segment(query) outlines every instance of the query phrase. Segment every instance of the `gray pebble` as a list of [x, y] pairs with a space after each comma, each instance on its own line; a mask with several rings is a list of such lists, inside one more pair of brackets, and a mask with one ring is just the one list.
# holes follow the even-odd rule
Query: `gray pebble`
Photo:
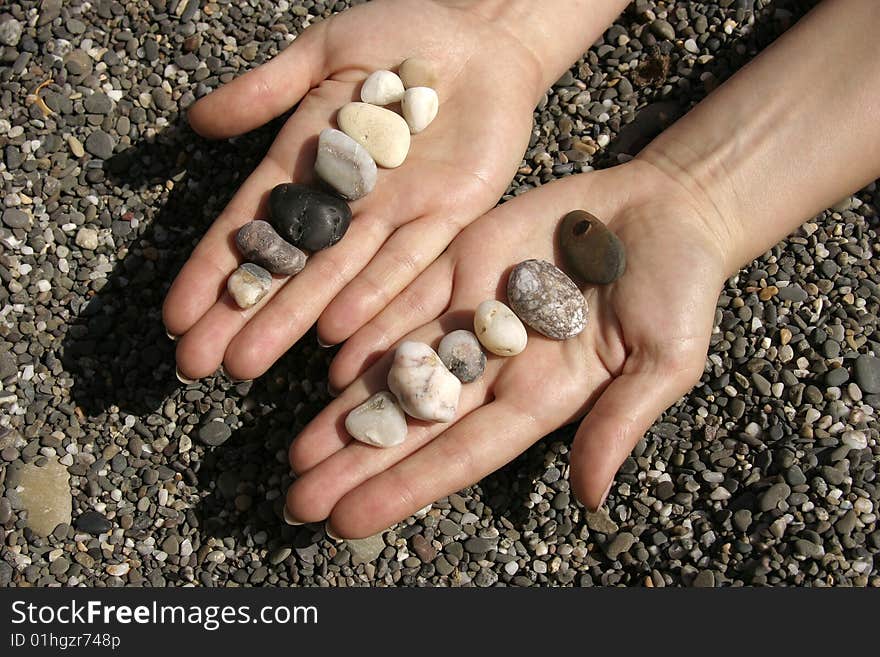
[[220, 445], [227, 441], [232, 435], [231, 429], [224, 421], [215, 420], [206, 423], [199, 429], [198, 434], [200, 441], [209, 446], [215, 447]]
[[296, 276], [304, 267], [308, 258], [305, 253], [293, 245], [285, 241], [274, 229], [270, 223], [260, 220], [255, 220], [246, 224], [239, 229], [236, 235], [236, 244], [239, 251], [245, 259], [262, 267], [274, 274], [289, 276]]
[[873, 356], [862, 354], [855, 360], [854, 369], [855, 382], [863, 393], [872, 394], [880, 393], [880, 358]]
[[463, 383], [473, 382], [481, 376], [486, 366], [487, 358], [475, 334], [466, 330], [457, 330], [446, 334], [439, 344], [437, 353], [445, 366]]
[[522, 321], [540, 333], [550, 338], [560, 340], [568, 339], [576, 336], [586, 327], [588, 310], [585, 299], [576, 285], [559, 269], [551, 263], [541, 260], [527, 260], [515, 266], [508, 277], [507, 294], [510, 307]]

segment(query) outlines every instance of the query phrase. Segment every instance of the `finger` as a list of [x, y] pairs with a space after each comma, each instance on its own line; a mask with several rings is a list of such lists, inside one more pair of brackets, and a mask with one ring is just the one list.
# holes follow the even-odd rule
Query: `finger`
[[[349, 385], [339, 397], [332, 402], [308, 424], [292, 443], [289, 452], [291, 467], [299, 476], [308, 471], [346, 446], [352, 441], [344, 426], [344, 421], [349, 411], [377, 392], [387, 389], [387, 374], [394, 355], [393, 350], [389, 350], [361, 376]], [[407, 336], [409, 339], [421, 341], [431, 344], [437, 341], [443, 335], [444, 329], [440, 320], [436, 320]]]
[[[405, 442], [395, 447], [379, 449], [353, 440], [298, 478], [289, 488], [287, 498], [287, 508], [290, 515], [302, 522], [314, 522], [326, 519], [338, 501], [349, 492], [375, 476], [414, 454], [445, 431], [450, 431], [450, 424], [427, 422], [408, 419], [408, 434]], [[462, 388], [457, 413], [457, 424], [466, 420], [468, 414], [486, 403], [491, 377], [484, 377], [480, 381]]]
[[294, 40], [292, 44], [270, 61], [226, 84], [198, 101], [188, 112], [189, 124], [202, 136], [219, 139], [245, 133], [286, 112], [325, 77], [324, 38], [327, 23], [323, 21], [308, 28]]
[[408, 285], [414, 281], [446, 248], [462, 227], [457, 222], [441, 220], [438, 216], [429, 215], [398, 228], [392, 236], [360, 274], [340, 292], [323, 313], [318, 324], [318, 334], [324, 343], [337, 344], [346, 340], [384, 308]]
[[683, 395], [698, 381], [703, 369], [702, 358], [682, 368], [655, 366], [645, 369], [632, 368], [631, 372], [625, 371], [609, 384], [581, 424], [576, 434], [571, 453], [571, 485], [578, 498], [588, 508], [595, 509], [602, 505], [615, 475], [620, 466], [657, 417]]
[[[167, 296], [163, 309], [163, 317], [167, 330], [174, 335], [181, 335], [187, 331], [218, 301], [229, 275], [239, 264], [240, 258], [234, 243], [234, 236], [239, 227], [253, 219], [267, 216], [266, 205], [269, 193], [275, 185], [292, 181], [307, 182], [313, 178], [313, 168], [317, 147], [316, 133], [330, 124], [335, 105], [331, 103], [313, 103], [301, 106], [285, 124], [273, 143], [268, 154], [208, 230], [175, 280]], [[337, 84], [328, 93], [341, 102], [350, 94], [351, 85]]]
[[226, 349], [223, 361], [228, 373], [236, 378], [251, 379], [261, 375], [309, 329], [329, 303], [367, 264], [392, 233], [401, 217], [418, 216], [426, 200], [422, 194], [401, 197], [401, 191], [408, 188], [412, 173], [398, 169], [381, 173], [376, 190], [353, 206], [356, 210], [350, 228], [342, 241], [330, 248], [312, 255], [303, 271], [287, 283], [267, 305], [243, 327]]
[[349, 491], [333, 508], [329, 523], [336, 535], [355, 538], [369, 536], [390, 526], [438, 499], [470, 485], [509, 462], [552, 428], [552, 424], [525, 413], [516, 405], [499, 399], [468, 415], [410, 456]]
[[168, 332], [174, 335], [181, 335], [188, 331], [223, 294], [228, 276], [238, 266], [240, 259], [234, 245], [235, 231], [243, 224], [262, 214], [261, 210], [266, 192], [276, 185], [289, 179], [289, 173], [278, 166], [273, 160], [265, 159], [246, 181], [199, 243], [175, 279], [165, 299], [163, 306], [163, 321]]
[[[441, 257], [402, 292], [368, 324], [359, 330], [344, 344], [331, 363], [328, 376], [331, 388], [338, 391], [344, 390], [394, 344], [407, 334], [441, 315], [447, 307], [451, 298], [453, 283], [453, 267], [451, 258]], [[321, 323], [319, 319], [318, 331], [321, 336]]]

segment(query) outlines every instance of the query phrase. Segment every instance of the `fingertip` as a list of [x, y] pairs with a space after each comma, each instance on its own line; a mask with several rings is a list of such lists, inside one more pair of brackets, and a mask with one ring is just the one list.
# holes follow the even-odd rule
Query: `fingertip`
[[221, 365], [221, 359], [206, 340], [198, 340], [198, 336], [191, 332], [183, 335], [177, 343], [175, 354], [177, 365], [178, 374], [187, 379], [198, 379], [212, 375]]

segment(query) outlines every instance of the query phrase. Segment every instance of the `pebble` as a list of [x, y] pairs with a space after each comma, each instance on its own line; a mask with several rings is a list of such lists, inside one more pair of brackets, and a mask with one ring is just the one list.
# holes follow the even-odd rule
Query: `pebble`
[[273, 187], [269, 200], [269, 211], [272, 224], [282, 237], [299, 248], [312, 252], [328, 248], [342, 239], [349, 227], [352, 216], [351, 211], [347, 203], [337, 196], [299, 184], [287, 183]]
[[102, 130], [96, 130], [87, 137], [84, 146], [86, 151], [99, 159], [106, 160], [112, 157], [115, 146], [115, 141], [110, 135]]
[[364, 147], [378, 165], [387, 168], [395, 168], [403, 164], [409, 151], [411, 140], [409, 126], [401, 116], [390, 110], [365, 103], [353, 102], [341, 107], [337, 117], [337, 122], [341, 130]]
[[427, 60], [422, 58], [414, 57], [403, 61], [399, 68], [398, 74], [405, 88], [420, 87], [436, 88], [437, 78], [432, 64]]
[[345, 541], [348, 551], [350, 552], [352, 565], [354, 566], [375, 561], [386, 547], [382, 534], [378, 534], [362, 539], [349, 539]]
[[439, 97], [434, 89], [427, 87], [413, 87], [406, 90], [401, 104], [402, 114], [409, 128], [411, 134], [418, 134], [427, 128], [437, 116], [439, 105]]
[[776, 483], [766, 490], [760, 498], [759, 503], [759, 508], [764, 512], [776, 509], [780, 502], [786, 499], [791, 493], [791, 489], [787, 483]]
[[272, 283], [271, 274], [263, 268], [253, 263], [243, 263], [230, 276], [227, 282], [227, 289], [235, 302], [241, 309], [247, 309], [252, 307], [268, 294]]
[[386, 391], [382, 391], [375, 394], [363, 403], [349, 412], [345, 421], [346, 430], [355, 439], [364, 443], [378, 447], [392, 447], [403, 443], [407, 435], [407, 425], [405, 415], [394, 395]]
[[213, 420], [205, 423], [199, 430], [198, 437], [201, 442], [209, 446], [218, 446], [226, 442], [232, 436], [232, 431], [228, 424], [220, 420]]
[[855, 381], [863, 393], [872, 394], [880, 393], [880, 358], [873, 356], [862, 354], [855, 360], [854, 369], [854, 375]]
[[126, 563], [119, 564], [112, 564], [107, 566], [106, 570], [109, 575], [118, 577], [122, 577], [130, 572], [130, 564]]
[[284, 240], [275, 230], [270, 223], [260, 220], [255, 220], [246, 224], [239, 229], [236, 235], [236, 244], [239, 251], [246, 260], [254, 263], [274, 274], [286, 276], [294, 276], [304, 269], [307, 259], [306, 254], [300, 249]]
[[354, 201], [368, 194], [374, 189], [377, 179], [377, 168], [375, 162], [365, 148], [343, 132], [330, 128], [326, 128], [320, 132], [315, 167], [316, 174], [346, 199]]
[[615, 560], [622, 554], [628, 552], [637, 541], [634, 535], [629, 532], [621, 532], [613, 537], [604, 547], [606, 554], [610, 559]]
[[59, 524], [71, 524], [72, 501], [67, 468], [61, 464], [53, 457], [42, 467], [32, 463], [25, 464], [21, 469], [19, 498], [22, 506], [28, 513], [27, 525], [32, 531], [41, 536], [49, 536]]
[[362, 85], [360, 96], [362, 101], [372, 105], [383, 106], [399, 102], [404, 98], [404, 85], [399, 76], [389, 70], [377, 70], [368, 76]]
[[449, 422], [455, 417], [462, 383], [445, 367], [437, 354], [427, 344], [409, 341], [405, 341], [397, 347], [392, 365], [387, 378], [388, 387], [397, 398], [404, 411], [412, 417], [426, 421]]
[[79, 229], [76, 235], [75, 240], [76, 245], [83, 249], [94, 250], [98, 248], [99, 242], [98, 232], [94, 229], [85, 227]]
[[72, 154], [78, 158], [84, 156], [85, 152], [83, 145], [75, 136], [72, 135], [67, 137], [67, 142]]
[[569, 213], [563, 218], [559, 231], [559, 243], [565, 265], [574, 276], [587, 283], [602, 285], [608, 284], [618, 279], [625, 272], [626, 266], [625, 248], [620, 239], [597, 218], [586, 211], [578, 210]]
[[511, 309], [500, 301], [491, 299], [482, 302], [477, 308], [474, 315], [474, 332], [481, 344], [491, 353], [501, 356], [513, 356], [522, 352], [526, 347], [528, 338], [526, 329], [521, 321]]
[[14, 49], [19, 44], [23, 29], [21, 22], [17, 20], [11, 15], [7, 14], [0, 16], [0, 45], [7, 46]]
[[112, 523], [101, 514], [93, 510], [82, 512], [76, 519], [74, 525], [77, 531], [88, 533], [96, 536], [110, 531], [112, 527]]
[[587, 323], [588, 311], [586, 302], [578, 287], [561, 270], [551, 263], [541, 260], [530, 259], [522, 262], [514, 267], [508, 279], [507, 294], [510, 307], [523, 322], [547, 337], [558, 340], [565, 340], [576, 336], [583, 331]]
[[476, 336], [471, 331], [463, 330], [456, 330], [445, 335], [439, 345], [437, 353], [445, 366], [451, 372], [463, 383], [469, 383], [474, 381], [482, 375], [486, 365], [487, 359]]

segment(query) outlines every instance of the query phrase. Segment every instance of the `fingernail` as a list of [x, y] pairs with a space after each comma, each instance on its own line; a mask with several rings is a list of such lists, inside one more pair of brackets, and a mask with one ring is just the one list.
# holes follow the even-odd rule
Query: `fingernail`
[[323, 348], [331, 348], [337, 345], [333, 344], [330, 344], [323, 342], [319, 335], [318, 337], [317, 335], [317, 341], [320, 347]]
[[286, 506], [285, 506], [283, 510], [283, 517], [286, 524], [293, 526], [299, 526], [305, 524], [305, 523], [299, 521], [294, 518], [290, 513]]
[[197, 379], [191, 379], [184, 377], [179, 369], [180, 368], [176, 368], [176, 376], [178, 380], [182, 383], [187, 384], [192, 384], [197, 382]]
[[169, 339], [174, 342], [176, 342], [179, 338], [180, 337], [171, 333], [166, 329], [166, 334], [168, 338]]
[[338, 543], [343, 541], [344, 539], [334, 533], [331, 528], [329, 521], [326, 521], [324, 528], [325, 532], [329, 538]]
[[221, 363], [219, 371], [222, 376], [226, 378], [233, 383], [241, 383], [251, 381], [251, 379], [238, 379], [230, 376]]
[[612, 482], [610, 482], [604, 493], [602, 497], [599, 505], [600, 507], [604, 505], [610, 493], [613, 484], [613, 480]]

